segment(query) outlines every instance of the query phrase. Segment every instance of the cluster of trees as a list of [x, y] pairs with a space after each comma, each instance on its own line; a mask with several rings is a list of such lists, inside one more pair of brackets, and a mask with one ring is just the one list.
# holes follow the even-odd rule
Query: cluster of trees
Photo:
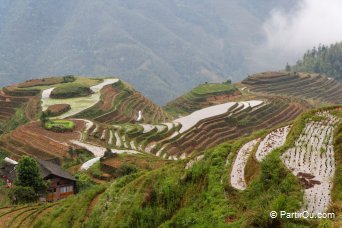
[[318, 73], [322, 73], [341, 81], [342, 81], [342, 42], [336, 43], [329, 46], [319, 45], [317, 49], [315, 46], [312, 50], [308, 50], [304, 55], [302, 60], [297, 61], [296, 65], [290, 67], [287, 63], [286, 68], [287, 71], [293, 70], [291, 71], [302, 71]]
[[37, 201], [39, 196], [45, 194], [47, 190], [48, 186], [47, 182], [42, 179], [40, 172], [40, 168], [37, 162], [32, 158], [27, 156], [23, 156], [19, 161], [18, 165], [16, 167], [16, 172], [17, 176], [14, 185], [9, 192], [9, 196], [13, 204], [14, 203], [26, 203], [33, 202]]

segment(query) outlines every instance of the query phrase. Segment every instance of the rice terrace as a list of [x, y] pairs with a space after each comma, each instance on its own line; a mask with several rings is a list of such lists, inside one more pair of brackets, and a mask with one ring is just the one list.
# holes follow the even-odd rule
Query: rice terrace
[[[3, 188], [7, 184], [2, 180], [0, 204], [0, 223], [5, 227], [181, 227], [195, 226], [270, 227], [316, 226], [323, 224], [339, 227], [342, 223], [342, 183], [341, 179], [342, 159], [342, 83], [322, 75], [281, 71], [255, 74], [240, 82], [204, 83], [162, 107], [154, 103], [120, 78], [87, 78], [72, 75], [31, 80], [2, 88], [0, 92], [0, 153], [5, 168], [14, 166], [27, 156], [58, 164], [58, 168], [49, 171], [75, 182], [74, 188], [61, 188], [60, 199], [49, 202], [36, 201], [24, 203], [13, 202], [7, 195], [11, 188]], [[336, 218], [325, 220], [291, 219], [269, 218], [269, 212], [274, 210], [293, 212], [303, 210], [313, 213], [334, 212]], [[73, 193], [63, 197], [70, 189]]]

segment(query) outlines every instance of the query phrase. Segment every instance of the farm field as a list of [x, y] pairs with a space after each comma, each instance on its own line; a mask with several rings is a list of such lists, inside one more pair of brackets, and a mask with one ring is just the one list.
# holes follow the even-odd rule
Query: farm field
[[299, 73], [275, 72], [263, 72], [265, 73], [256, 74], [249, 77], [242, 81], [242, 86], [246, 86], [250, 92], [259, 93], [283, 95], [299, 97], [335, 104], [342, 103], [342, 84], [334, 79], [329, 77], [316, 74]]
[[41, 98], [42, 106], [42, 110], [45, 111], [49, 106], [59, 104], [66, 104], [70, 105], [71, 109], [67, 112], [59, 116], [53, 117], [61, 119], [69, 117], [79, 113], [93, 106], [100, 101], [100, 91], [104, 86], [118, 82], [118, 79], [103, 79], [105, 80], [101, 83], [97, 85], [90, 87], [90, 89], [94, 93], [90, 95], [85, 97], [79, 97], [60, 99], [50, 98], [50, 94], [52, 93], [55, 88], [50, 88], [42, 91], [42, 100]]
[[233, 84], [221, 83], [208, 83], [206, 84], [202, 84], [196, 87], [189, 92], [185, 94], [166, 104], [165, 109], [168, 112], [172, 115], [177, 117], [187, 115], [201, 109], [214, 105], [225, 103], [229, 101], [233, 101], [235, 98], [240, 97], [241, 93]]
[[[25, 99], [15, 109], [13, 116], [23, 115], [26, 119], [11, 130], [0, 135], [0, 158], [7, 157], [17, 160], [26, 155], [46, 160], [58, 159], [63, 167], [75, 175], [78, 194], [53, 203], [11, 205], [8, 197], [0, 198], [0, 223], [8, 227], [195, 227], [266, 227], [295, 227], [299, 225], [314, 227], [321, 225], [338, 226], [340, 220], [293, 220], [271, 219], [268, 212], [275, 210], [321, 212], [335, 212], [337, 219], [342, 216], [340, 203], [342, 199], [340, 170], [342, 166], [340, 157], [342, 113], [339, 93], [327, 93], [323, 91], [331, 83], [323, 76], [298, 73], [293, 75], [281, 72], [269, 72], [251, 76], [241, 83], [234, 84], [218, 83], [202, 84], [183, 96], [174, 100], [163, 108], [150, 101], [128, 84], [118, 79], [105, 78], [100, 80], [75, 77], [38, 79], [7, 87], [0, 93], [4, 103], [10, 103], [17, 99]], [[82, 82], [92, 90], [93, 94], [84, 97], [51, 99], [50, 95], [54, 88], [62, 88], [61, 84]], [[51, 119], [38, 115], [51, 104], [70, 105], [71, 110]], [[303, 94], [282, 87], [281, 82], [292, 86], [300, 84]], [[68, 131], [55, 132], [48, 128], [67, 127]], [[319, 85], [323, 88], [314, 93], [309, 89]], [[35, 107], [38, 111], [35, 115], [31, 115]], [[34, 100], [38, 106], [29, 106]], [[96, 93], [96, 98], [86, 101]], [[45, 129], [40, 119], [46, 123]], [[189, 109], [183, 109], [190, 103]], [[336, 91], [340, 91], [337, 83]]]
[[328, 112], [320, 112], [315, 114], [323, 119], [319, 120], [313, 120], [307, 123], [303, 131], [295, 143], [295, 147], [290, 148], [281, 156], [284, 163], [299, 179], [305, 189], [304, 196], [304, 202], [303, 210], [307, 210], [315, 213], [327, 211], [331, 200], [332, 181], [335, 171], [335, 153], [333, 146], [333, 136], [334, 128], [340, 120]]
[[246, 183], [244, 177], [244, 172], [248, 157], [250, 156], [253, 149], [259, 141], [259, 139], [255, 139], [247, 143], [239, 150], [235, 160], [232, 168], [230, 182], [232, 186], [233, 187], [239, 190], [243, 190], [246, 189]]
[[290, 126], [284, 126], [286, 127], [279, 128], [273, 131], [266, 136], [260, 143], [257, 150], [255, 155], [256, 159], [260, 162], [273, 150], [284, 145], [286, 140], [286, 138], [290, 130]]
[[155, 124], [171, 120], [172, 118], [169, 114], [164, 111], [161, 107], [155, 104], [140, 93], [134, 90], [131, 86], [124, 82], [120, 80], [120, 81], [111, 86], [105, 86], [101, 91], [101, 101], [91, 108], [75, 116], [81, 118], [92, 119], [99, 122], [108, 124], [113, 123], [121, 123], [136, 122], [139, 112], [143, 113], [141, 122], [146, 123]]

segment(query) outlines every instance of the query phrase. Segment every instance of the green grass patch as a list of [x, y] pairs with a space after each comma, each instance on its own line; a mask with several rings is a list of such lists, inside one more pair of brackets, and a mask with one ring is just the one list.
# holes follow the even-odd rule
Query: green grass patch
[[45, 129], [53, 131], [58, 132], [72, 131], [74, 129], [75, 125], [76, 124], [72, 121], [66, 120], [49, 120], [44, 123], [44, 127]]
[[209, 84], [202, 84], [194, 88], [191, 92], [197, 95], [203, 95], [220, 93], [225, 92], [225, 93], [230, 92], [232, 92], [236, 90], [236, 88], [234, 85], [230, 84], [211, 83], [207, 83]]

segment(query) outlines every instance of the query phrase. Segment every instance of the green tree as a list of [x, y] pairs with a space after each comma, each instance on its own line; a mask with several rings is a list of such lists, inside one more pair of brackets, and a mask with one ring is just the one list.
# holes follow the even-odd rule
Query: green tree
[[33, 158], [26, 156], [25, 156], [20, 159], [18, 164], [16, 168], [17, 179], [15, 181], [15, 185], [25, 187], [30, 187], [38, 194], [45, 193], [47, 189], [47, 185], [46, 181], [44, 181], [40, 174], [40, 169], [38, 163]]

